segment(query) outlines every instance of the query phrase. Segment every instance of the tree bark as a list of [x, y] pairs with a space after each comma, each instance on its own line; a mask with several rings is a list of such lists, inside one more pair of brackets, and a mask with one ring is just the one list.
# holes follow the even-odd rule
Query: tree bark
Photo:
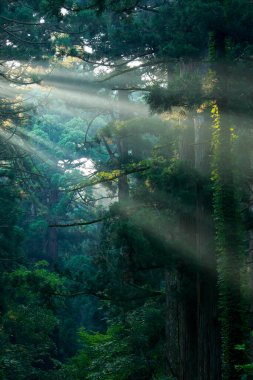
[[165, 359], [165, 370], [167, 375], [174, 378], [179, 374], [180, 363], [179, 346], [179, 305], [178, 301], [179, 285], [178, 273], [176, 269], [165, 270], [165, 283], [166, 305], [165, 314], [166, 312], [165, 327], [165, 333], [166, 337], [165, 348], [166, 352]]
[[[197, 326], [197, 302], [196, 279], [196, 273], [194, 269], [189, 268], [195, 261], [195, 257], [187, 259], [184, 257], [178, 258], [176, 268], [168, 269], [165, 274], [166, 290], [166, 321], [165, 325], [166, 331], [166, 375], [174, 377], [179, 380], [193, 380], [197, 378], [197, 338], [196, 334]], [[190, 215], [186, 212], [182, 212], [180, 216], [179, 233], [179, 239], [182, 239], [184, 243], [182, 248], [185, 248], [194, 254], [195, 250], [195, 223], [194, 216]], [[189, 129], [182, 132], [179, 148], [180, 159], [185, 162], [193, 164], [193, 131]]]
[[[53, 265], [57, 260], [58, 258], [58, 231], [57, 227], [49, 227], [48, 230], [48, 234], [47, 251], [49, 259]], [[53, 211], [52, 209], [58, 201], [59, 199], [59, 192], [57, 188], [51, 188], [49, 199], [49, 209], [50, 215]]]
[[[203, 189], [198, 187], [197, 192], [196, 219], [196, 249], [197, 259], [199, 263], [199, 270], [197, 276], [197, 328], [198, 350], [198, 380], [216, 380], [220, 379], [220, 354], [219, 349], [220, 345], [217, 312], [217, 281], [216, 258], [215, 249], [213, 239], [214, 230], [212, 225], [211, 216], [204, 204], [203, 193]], [[209, 141], [210, 135], [203, 116], [198, 116], [194, 118], [195, 140], [195, 167], [202, 176], [206, 176], [211, 172], [208, 166], [208, 159], [210, 147]]]
[[[124, 279], [126, 283], [134, 283], [133, 258], [133, 252], [127, 229], [126, 229], [122, 236], [122, 247], [121, 245], [122, 254], [126, 261], [127, 267], [124, 275]], [[120, 207], [122, 210], [122, 215], [123, 221], [127, 222], [128, 216], [124, 213], [124, 209], [129, 203], [129, 189], [128, 176], [123, 174], [118, 180], [118, 198]], [[128, 145], [127, 138], [122, 134], [116, 137], [117, 146], [119, 158], [119, 168], [120, 168], [128, 163]], [[118, 114], [119, 120], [125, 121], [129, 116], [129, 115], [125, 110], [125, 108], [121, 106], [125, 104], [129, 101], [128, 95], [129, 95], [128, 91], [120, 91], [119, 89], [118, 94], [119, 107]]]

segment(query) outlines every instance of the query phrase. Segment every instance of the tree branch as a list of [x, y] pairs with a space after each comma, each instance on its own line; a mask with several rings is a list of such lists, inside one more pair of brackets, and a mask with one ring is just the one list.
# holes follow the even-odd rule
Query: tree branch
[[61, 227], [59, 228], [65, 227], [69, 227], [80, 226], [89, 225], [101, 222], [109, 218], [110, 217], [102, 217], [104, 218], [95, 219], [97, 220], [79, 222], [67, 223], [63, 223], [56, 224], [58, 223], [50, 224], [47, 226], [51, 228], [54, 227]]
[[103, 183], [110, 182], [123, 176], [135, 173], [144, 171], [149, 169], [151, 167], [149, 166], [145, 166], [147, 167], [133, 168], [132, 170], [128, 170], [124, 171], [116, 170], [117, 174], [114, 175], [109, 177], [110, 178], [104, 178], [96, 179], [92, 181], [81, 184], [80, 185], [80, 186], [73, 188], [62, 190], [60, 191], [75, 191], [83, 189], [89, 187], [94, 186], [98, 184]]

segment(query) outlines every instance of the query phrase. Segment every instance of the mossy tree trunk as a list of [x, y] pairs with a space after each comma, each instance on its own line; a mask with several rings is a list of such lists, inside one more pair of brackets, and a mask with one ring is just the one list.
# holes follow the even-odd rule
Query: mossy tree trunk
[[214, 211], [218, 268], [219, 310], [219, 318], [221, 325], [221, 339], [222, 379], [227, 380], [238, 379], [239, 375], [234, 366], [244, 364], [245, 360], [243, 352], [235, 347], [244, 342], [244, 326], [242, 305], [241, 282], [242, 254], [242, 248], [241, 221], [239, 209], [239, 203], [234, 173], [234, 167], [232, 161], [232, 134], [229, 117], [222, 115], [223, 104], [214, 104], [212, 111], [214, 128], [213, 139], [214, 151], [213, 172], [214, 194]]
[[[216, 380], [220, 379], [220, 349], [219, 328], [217, 314], [217, 277], [216, 258], [213, 235], [213, 225], [210, 211], [206, 204], [203, 193], [204, 192], [203, 185], [199, 184], [197, 190], [196, 221], [196, 252], [199, 265], [197, 276], [197, 328], [198, 350], [198, 380]], [[203, 115], [199, 115], [194, 118], [195, 140], [195, 169], [206, 179], [210, 173], [209, 157], [210, 153], [210, 128]]]

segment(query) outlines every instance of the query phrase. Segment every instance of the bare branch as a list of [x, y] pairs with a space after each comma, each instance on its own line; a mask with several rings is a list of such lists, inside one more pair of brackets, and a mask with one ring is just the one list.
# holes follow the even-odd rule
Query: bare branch
[[36, 22], [32, 23], [33, 22], [27, 22], [14, 19], [12, 19], [2, 16], [0, 16], [0, 19], [4, 19], [3, 20], [17, 24], [25, 25], [34, 26], [43, 26], [44, 24], [40, 22]]
[[52, 228], [53, 227], [71, 227], [80, 226], [89, 225], [101, 222], [109, 218], [110, 217], [104, 217], [95, 220], [89, 221], [84, 222], [86, 221], [78, 222], [68, 223], [60, 224], [62, 223], [56, 224], [58, 223], [52, 224], [47, 225]]
[[45, 42], [43, 41], [37, 42], [39, 41], [33, 41], [25, 40], [19, 37], [15, 34], [4, 28], [0, 26], [0, 30], [1, 30], [6, 33], [10, 36], [11, 36], [15, 39], [21, 42], [27, 44], [25, 43], [36, 45], [41, 45], [49, 43], [47, 42], [49, 41]]
[[102, 83], [111, 79], [118, 76], [131, 72], [144, 67], [153, 66], [160, 64], [165, 63], [164, 59], [162, 60], [151, 60], [147, 62], [141, 64], [137, 66], [131, 67], [128, 68], [121, 71], [115, 71], [111, 74], [110, 74], [105, 78], [97, 81], [101, 83]]

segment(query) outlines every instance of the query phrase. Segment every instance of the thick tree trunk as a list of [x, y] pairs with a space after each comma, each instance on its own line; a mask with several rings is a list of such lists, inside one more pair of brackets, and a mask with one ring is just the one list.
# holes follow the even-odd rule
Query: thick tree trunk
[[222, 379], [227, 380], [237, 380], [241, 375], [235, 370], [235, 366], [244, 364], [246, 359], [245, 353], [241, 350], [236, 349], [236, 345], [243, 343], [245, 338], [245, 321], [243, 317], [243, 308], [241, 288], [242, 250], [241, 219], [239, 208], [237, 189], [233, 167], [230, 124], [231, 125], [230, 117], [224, 115], [227, 110], [226, 106], [226, 102], [221, 102], [218, 106], [220, 114], [220, 125], [217, 131], [216, 139], [218, 142], [216, 149], [216, 178], [214, 194], [214, 199], [217, 247], [218, 258], [219, 312], [219, 318], [221, 322], [222, 375]]
[[[250, 274], [249, 283], [249, 287], [250, 301], [249, 299], [250, 307], [250, 328], [251, 332], [253, 331], [253, 230], [252, 227], [249, 231], [249, 268]], [[252, 215], [253, 210], [253, 183], [250, 185], [249, 214]], [[251, 333], [250, 334], [250, 356], [251, 360], [249, 361], [253, 362], [253, 334]], [[251, 171], [253, 168], [253, 157], [252, 159], [251, 166]]]
[[165, 326], [166, 330], [166, 373], [167, 375], [180, 380], [187, 380], [196, 379], [197, 367], [196, 326], [196, 305], [195, 294], [186, 290], [189, 279], [192, 283], [192, 279], [185, 272], [177, 270], [166, 271], [166, 322]]
[[[249, 188], [248, 202], [249, 202], [248, 206], [248, 210], [250, 221], [249, 219], [248, 236], [248, 256], [247, 261], [248, 259], [249, 280], [249, 301], [248, 299], [249, 307], [249, 323], [250, 335], [249, 339], [250, 343], [250, 362], [253, 363], [253, 337], [252, 333], [253, 329], [253, 229], [251, 220], [253, 213], [253, 183], [251, 179], [253, 170], [253, 153], [251, 152], [247, 152], [248, 158], [248, 169], [245, 174], [245, 177], [250, 179], [248, 184]], [[249, 140], [252, 145], [253, 138], [253, 131], [248, 131], [248, 135], [250, 132], [250, 136]]]
[[[220, 380], [220, 354], [219, 329], [217, 315], [217, 281], [216, 258], [213, 237], [214, 232], [210, 214], [206, 209], [202, 188], [197, 188], [197, 194], [196, 215], [181, 215], [180, 232], [183, 237], [185, 246], [192, 252], [191, 263], [194, 267], [190, 271], [185, 260], [174, 270], [167, 270], [165, 275], [166, 287], [166, 375], [174, 376], [179, 380]], [[211, 174], [208, 162], [208, 150], [210, 146], [207, 142], [210, 138], [204, 126], [204, 120], [201, 116], [194, 119], [194, 144], [189, 133], [182, 134], [180, 145], [180, 159], [189, 163], [194, 160], [194, 167], [203, 175]]]
[[195, 267], [196, 263], [195, 254], [195, 231], [196, 229], [194, 217], [188, 214], [186, 215], [182, 215], [181, 220], [181, 233], [184, 240], [185, 247], [189, 253], [193, 254], [193, 257], [182, 259], [182, 263], [178, 268], [178, 277], [180, 285], [179, 288], [179, 306], [180, 338], [179, 342], [180, 354], [180, 364], [179, 379], [184, 380], [197, 379], [197, 353], [198, 355], [197, 345], [197, 275]]
[[[198, 350], [198, 380], [216, 380], [220, 379], [220, 354], [219, 349], [220, 345], [217, 312], [217, 281], [216, 258], [213, 236], [214, 231], [212, 226], [211, 217], [204, 204], [203, 193], [203, 189], [198, 188], [196, 218], [196, 249], [197, 259], [199, 263], [199, 270], [197, 276], [197, 328]], [[203, 116], [199, 116], [194, 119], [195, 135], [195, 167], [201, 175], [208, 175], [210, 171], [208, 164], [208, 156], [210, 145], [207, 141], [211, 138], [205, 125]]]
[[[183, 255], [179, 260], [176, 268], [167, 270], [165, 275], [166, 289], [166, 374], [174, 377], [179, 380], [193, 380], [197, 378], [197, 302], [196, 279], [196, 272], [188, 267], [195, 264], [195, 257], [187, 258]], [[182, 249], [185, 249], [194, 255], [195, 249], [195, 225], [194, 216], [190, 215], [187, 212], [180, 215], [180, 234], [179, 238], [183, 241]], [[193, 162], [193, 136], [192, 131], [187, 130], [182, 133], [180, 144], [180, 160], [187, 162]]]

